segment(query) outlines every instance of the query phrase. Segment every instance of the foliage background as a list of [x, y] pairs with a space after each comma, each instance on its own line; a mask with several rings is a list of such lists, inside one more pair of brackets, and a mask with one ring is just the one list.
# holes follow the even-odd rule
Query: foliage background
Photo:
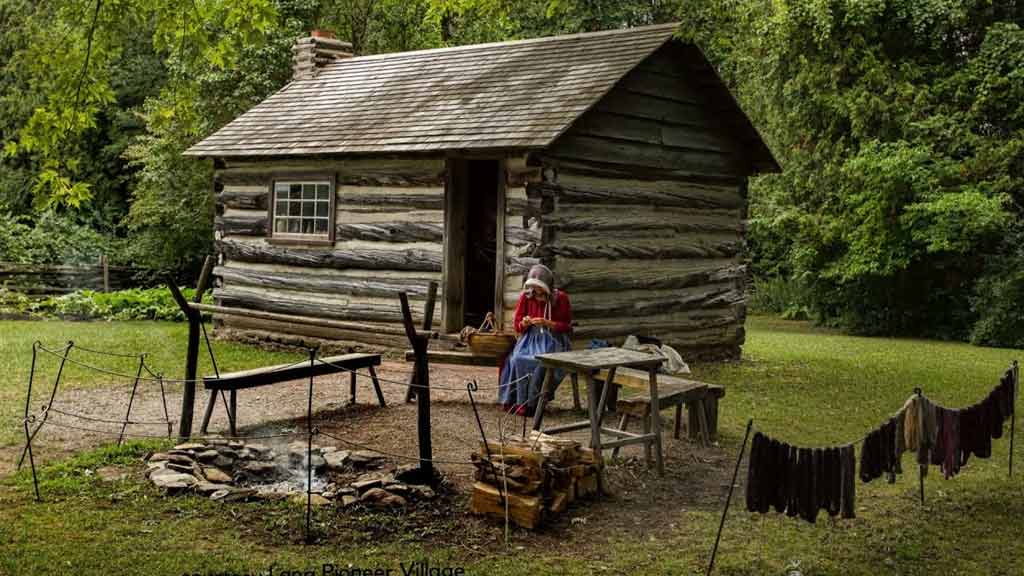
[[0, 166], [0, 207], [13, 232], [0, 232], [0, 259], [61, 260], [79, 257], [35, 242], [43, 235], [33, 231], [60, 222], [85, 253], [114, 250], [116, 259], [170, 271], [194, 269], [196, 257], [211, 250], [213, 215], [209, 163], [183, 158], [180, 152], [285, 84], [290, 74], [290, 44], [313, 27], [330, 28], [364, 54], [680, 21], [680, 37], [700, 44], [730, 85], [783, 166], [785, 172], [755, 179], [750, 186], [750, 252], [754, 307], [866, 334], [918, 335], [1012, 345], [1024, 344], [1024, 316], [1019, 311], [1024, 289], [1020, 204], [1024, 169], [1024, 4], [981, 0], [199, 0], [189, 4], [161, 0], [87, 0], [0, 0], [0, 136], [5, 144]]

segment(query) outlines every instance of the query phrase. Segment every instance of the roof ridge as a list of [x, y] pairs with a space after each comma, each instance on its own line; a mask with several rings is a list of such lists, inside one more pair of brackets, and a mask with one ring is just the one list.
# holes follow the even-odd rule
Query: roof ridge
[[337, 60], [328, 64], [323, 70], [353, 62], [417, 56], [434, 53], [451, 53], [518, 45], [537, 44], [589, 39], [595, 37], [639, 34], [661, 31], [674, 31], [680, 26], [681, 22], [666, 23], [589, 32], [573, 33], [514, 40], [444, 47], [356, 56]]

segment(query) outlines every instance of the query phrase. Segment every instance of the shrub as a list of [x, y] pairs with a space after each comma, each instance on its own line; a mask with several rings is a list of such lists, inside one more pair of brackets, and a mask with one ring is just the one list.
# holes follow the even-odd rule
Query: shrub
[[[48, 297], [40, 299], [32, 299], [20, 294], [0, 289], [0, 313], [25, 315], [43, 318], [52, 317], [63, 318], [114, 320], [158, 320], [185, 321], [184, 315], [167, 289], [162, 288], [132, 289], [112, 292], [78, 291], [65, 295]], [[193, 289], [183, 288], [182, 293], [189, 299], [195, 294]], [[208, 292], [205, 298], [211, 298]]]

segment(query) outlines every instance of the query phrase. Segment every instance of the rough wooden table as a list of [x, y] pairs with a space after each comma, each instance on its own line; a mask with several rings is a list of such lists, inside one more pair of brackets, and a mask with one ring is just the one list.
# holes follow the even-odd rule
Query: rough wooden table
[[[657, 376], [658, 367], [665, 361], [662, 356], [619, 348], [611, 347], [537, 355], [536, 360], [547, 369], [534, 419], [533, 429], [540, 430], [549, 392], [552, 385], [554, 369], [563, 369], [574, 373], [585, 382], [588, 392], [588, 419], [544, 430], [548, 435], [589, 428], [591, 432], [591, 446], [600, 465], [602, 457], [602, 449], [619, 447], [630, 444], [644, 444], [647, 463], [651, 464], [651, 453], [653, 448], [655, 465], [659, 475], [665, 474], [661, 444], [661, 423], [657, 412], [653, 411], [650, 417], [650, 432], [637, 434], [601, 425], [610, 385], [601, 386], [599, 395], [595, 375], [605, 369], [609, 377], [605, 380], [612, 383], [616, 369], [624, 367], [642, 370], [648, 373], [650, 396], [655, 406], [659, 403]], [[608, 442], [602, 442], [602, 433], [616, 438]]]

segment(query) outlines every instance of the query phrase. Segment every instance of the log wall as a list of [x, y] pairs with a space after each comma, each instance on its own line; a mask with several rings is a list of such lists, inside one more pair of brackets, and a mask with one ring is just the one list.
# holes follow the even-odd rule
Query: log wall
[[[686, 358], [737, 358], [744, 339], [744, 221], [746, 214], [745, 183], [751, 168], [743, 140], [715, 115], [716, 101], [702, 93], [700, 75], [708, 72], [686, 69], [680, 59], [666, 58], [662, 50], [640, 65], [546, 150], [533, 156], [530, 162], [541, 167], [542, 181], [526, 183], [522, 208], [539, 220], [529, 239], [536, 242], [527, 253], [507, 254], [525, 265], [537, 259], [553, 268], [559, 285], [569, 293], [578, 325], [574, 336], [582, 344], [594, 337], [619, 343], [629, 334], [653, 336], [680, 350]], [[506, 306], [514, 306], [517, 294], [510, 281], [506, 293]]]
[[[444, 158], [378, 159], [279, 161], [230, 161], [218, 165], [215, 173], [216, 229], [219, 263], [214, 272], [218, 280], [214, 295], [218, 304], [294, 315], [355, 321], [375, 326], [402, 326], [397, 292], [407, 291], [415, 320], [420, 323], [429, 281], [441, 279], [443, 230]], [[283, 243], [268, 238], [270, 191], [273, 178], [303, 177], [313, 174], [335, 178], [335, 243], [326, 245]], [[272, 342], [333, 341], [354, 348], [406, 348], [405, 338], [376, 333], [355, 333], [290, 323], [224, 316], [217, 318], [218, 329], [234, 338]], [[443, 307], [436, 306], [434, 324], [439, 325]]]

